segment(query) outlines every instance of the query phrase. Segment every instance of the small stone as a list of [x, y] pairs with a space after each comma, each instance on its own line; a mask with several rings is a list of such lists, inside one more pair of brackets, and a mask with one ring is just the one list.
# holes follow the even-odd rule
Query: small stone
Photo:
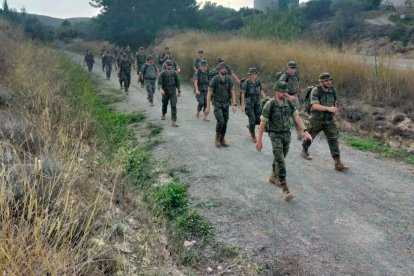
[[184, 242], [184, 247], [189, 248], [189, 247], [193, 247], [194, 246], [193, 242], [187, 241]]
[[218, 266], [217, 269], [217, 270], [221, 271], [223, 269], [222, 266]]
[[208, 273], [212, 273], [213, 271], [214, 270], [210, 267], [208, 267], [207, 270]]

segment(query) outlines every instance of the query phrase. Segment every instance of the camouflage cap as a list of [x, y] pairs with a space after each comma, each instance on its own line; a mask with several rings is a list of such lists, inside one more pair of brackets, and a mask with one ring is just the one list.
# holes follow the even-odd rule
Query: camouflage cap
[[144, 47], [139, 47], [139, 49], [140, 51], [144, 50]]
[[167, 60], [165, 63], [166, 66], [172, 66], [173, 64], [174, 63], [170, 60]]
[[287, 67], [292, 68], [298, 68], [298, 66], [296, 62], [294, 61], [290, 61], [287, 63]]
[[332, 80], [330, 73], [326, 72], [322, 73], [319, 75], [319, 82], [323, 81]]
[[146, 59], [148, 61], [149, 60], [153, 60], [153, 56], [152, 55], [148, 55]]
[[279, 81], [274, 85], [274, 89], [275, 91], [284, 93], [289, 91], [288, 88], [287, 83], [284, 81]]
[[201, 60], [200, 63], [201, 66], [205, 66], [209, 63], [205, 60]]
[[248, 72], [249, 76], [251, 74], [258, 74], [258, 72], [257, 68], [251, 67], [253, 68], [249, 68]]
[[204, 53], [204, 52], [201, 48], [200, 50], [199, 48], [198, 53]]
[[216, 60], [216, 64], [218, 64], [224, 62], [224, 59], [222, 57], [218, 57]]
[[223, 68], [226, 68], [227, 70], [227, 64], [223, 62], [219, 63], [217, 66], [217, 70], [219, 70]]

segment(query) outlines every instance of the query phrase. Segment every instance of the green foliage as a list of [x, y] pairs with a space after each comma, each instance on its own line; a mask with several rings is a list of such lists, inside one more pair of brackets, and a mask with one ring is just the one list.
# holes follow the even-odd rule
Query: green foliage
[[184, 213], [188, 205], [188, 196], [187, 191], [188, 187], [186, 185], [179, 183], [173, 181], [167, 185], [162, 187], [155, 187], [150, 194], [151, 201], [155, 202], [156, 209], [165, 215], [171, 220]]
[[404, 39], [407, 34], [407, 30], [405, 26], [399, 25], [390, 32], [389, 35], [388, 35], [391, 41], [400, 40], [404, 40]]
[[245, 35], [256, 38], [274, 38], [282, 40], [292, 40], [298, 38], [305, 27], [305, 23], [304, 18], [300, 10], [295, 9], [287, 11], [270, 10], [264, 14], [254, 16], [249, 20], [243, 28], [241, 32]]
[[408, 164], [414, 164], [414, 154], [391, 146], [388, 144], [380, 140], [371, 138], [359, 138], [351, 136], [346, 134], [342, 134], [343, 137], [348, 145], [363, 151], [370, 151], [379, 154], [380, 156], [392, 158], [403, 161]]
[[102, 12], [97, 18], [96, 21], [100, 28], [105, 39], [119, 44], [123, 46], [130, 44], [135, 45], [147, 44], [153, 40], [158, 31], [168, 27], [174, 27], [181, 28], [189, 26], [193, 26], [197, 24], [197, 11], [198, 7], [195, 0], [162, 0], [158, 1], [148, 0], [121, 0], [117, 1], [107, 0], [92, 0], [91, 3], [94, 7], [100, 8]]
[[332, 2], [331, 0], [313, 0], [308, 2], [307, 2], [305, 7], [303, 8], [303, 12], [307, 20], [312, 21], [320, 21], [325, 20], [331, 17], [333, 14], [330, 9], [330, 6]]
[[213, 229], [210, 223], [205, 217], [194, 210], [191, 211], [187, 213], [185, 213], [177, 218], [177, 226], [181, 229], [188, 233], [190, 233], [198, 237], [205, 237], [213, 234]]

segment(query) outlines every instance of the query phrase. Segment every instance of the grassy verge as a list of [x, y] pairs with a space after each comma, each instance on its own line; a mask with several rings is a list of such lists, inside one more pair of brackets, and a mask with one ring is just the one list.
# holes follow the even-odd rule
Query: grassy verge
[[414, 166], [414, 154], [394, 147], [378, 139], [372, 138], [366, 138], [356, 137], [346, 133], [341, 133], [341, 136], [348, 145], [362, 151], [368, 151], [373, 152], [377, 154], [382, 157], [392, 158], [406, 163]]

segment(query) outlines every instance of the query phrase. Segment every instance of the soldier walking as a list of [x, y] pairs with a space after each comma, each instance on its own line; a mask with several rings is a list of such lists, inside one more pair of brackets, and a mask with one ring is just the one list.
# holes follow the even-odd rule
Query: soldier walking
[[[334, 160], [335, 170], [340, 171], [345, 171], [350, 169], [342, 163], [340, 157], [340, 152], [338, 140], [339, 136], [339, 131], [335, 121], [335, 116], [339, 110], [337, 100], [336, 90], [332, 83], [332, 79], [330, 73], [321, 73], [319, 77], [319, 84], [312, 89], [310, 96], [311, 113], [309, 119], [309, 132], [313, 139], [322, 131], [324, 132], [328, 143], [331, 155]], [[312, 142], [306, 140], [302, 144], [303, 148], [301, 153], [302, 157], [308, 160], [313, 160], [308, 150]]]
[[196, 71], [199, 69], [200, 69], [201, 65], [201, 61], [206, 60], [204, 57], [204, 52], [201, 48], [199, 51], [198, 49], [198, 56], [194, 59], [193, 66], [193, 70]]
[[155, 90], [156, 80], [159, 74], [159, 72], [157, 68], [153, 62], [153, 58], [150, 54], [146, 59], [146, 63], [142, 66], [139, 72], [139, 79], [143, 81], [145, 84], [146, 90], [148, 95], [147, 98], [151, 106], [154, 106], [154, 102], [153, 104]]
[[287, 201], [294, 197], [293, 195], [289, 190], [286, 179], [286, 169], [285, 158], [288, 153], [291, 139], [290, 124], [290, 118], [293, 118], [304, 134], [306, 141], [312, 141], [312, 138], [305, 127], [294, 104], [288, 99], [288, 88], [286, 82], [281, 81], [276, 83], [274, 88], [275, 92], [275, 97], [267, 102], [263, 108], [256, 147], [259, 152], [263, 149], [262, 140], [263, 134], [267, 124], [269, 129], [267, 129], [272, 145], [272, 149], [274, 158], [272, 166], [272, 172], [269, 181], [274, 184], [282, 188], [284, 197]]
[[[287, 83], [289, 91], [288, 93], [288, 97], [295, 105], [296, 109], [299, 109], [300, 83], [300, 79], [298, 71], [298, 66], [296, 62], [294, 61], [289, 61], [286, 66], [287, 66], [287, 70], [283, 72], [278, 81], [284, 81]], [[303, 133], [301, 131], [299, 126], [294, 122], [296, 128], [297, 138], [298, 140], [302, 140]]]
[[227, 129], [227, 125], [229, 117], [229, 106], [232, 101], [232, 110], [234, 114], [236, 111], [236, 96], [235, 91], [233, 86], [233, 82], [229, 76], [228, 77], [227, 65], [222, 62], [217, 67], [219, 74], [210, 81], [208, 94], [207, 95], [207, 107], [205, 111], [206, 117], [210, 113], [211, 103], [213, 101], [214, 111], [214, 115], [217, 121], [216, 128], [215, 147], [229, 147], [229, 144], [226, 142], [225, 137]]
[[[142, 68], [146, 62], [147, 60], [147, 58], [144, 52], [144, 48], [143, 47], [139, 47], [139, 49], [137, 53], [136, 54], [136, 63], [137, 75], [139, 75]], [[144, 79], [142, 79], [141, 82], [141, 88], [144, 88]]]
[[[194, 77], [194, 89], [195, 87], [196, 98], [198, 103], [196, 117], [199, 118], [200, 114], [201, 111], [205, 111], [205, 110], [207, 106], [207, 96], [209, 84], [208, 64], [206, 60], [202, 60], [200, 63], [199, 69], [196, 70]], [[205, 122], [209, 122], [208, 117], [205, 113], [204, 115], [204, 120]]]
[[102, 62], [103, 62], [106, 74], [107, 80], [109, 80], [111, 75], [112, 67], [113, 62], [114, 58], [109, 52], [107, 49], [103, 55]]
[[169, 47], [165, 47], [164, 50], [164, 52], [159, 55], [158, 62], [161, 69], [163, 68], [164, 64], [167, 60], [171, 60], [172, 56], [170, 52], [170, 51]]
[[162, 115], [161, 119], [165, 121], [165, 116], [167, 112], [168, 105], [169, 101], [171, 105], [171, 112], [172, 126], [178, 127], [177, 120], [177, 97], [180, 97], [181, 93], [180, 88], [180, 83], [178, 77], [177, 72], [173, 70], [173, 63], [169, 60], [165, 61], [166, 70], [161, 73], [158, 80], [158, 84], [162, 98]]
[[126, 54], [123, 54], [122, 58], [119, 64], [118, 72], [121, 88], [121, 90], [123, 86], [125, 92], [128, 94], [128, 90], [130, 85], [131, 79], [131, 73], [132, 65]]
[[86, 54], [84, 58], [84, 64], [87, 65], [89, 73], [90, 72], [92, 72], [93, 66], [95, 62], [94, 57], [94, 56], [89, 48], [88, 50], [87, 48]]
[[256, 143], [257, 139], [255, 133], [255, 126], [260, 124], [261, 108], [261, 98], [265, 98], [266, 96], [264, 92], [263, 87], [258, 77], [258, 72], [256, 68], [250, 68], [248, 72], [250, 78], [243, 82], [241, 89], [241, 101], [242, 111], [248, 116], [249, 122], [247, 126], [253, 142]]

